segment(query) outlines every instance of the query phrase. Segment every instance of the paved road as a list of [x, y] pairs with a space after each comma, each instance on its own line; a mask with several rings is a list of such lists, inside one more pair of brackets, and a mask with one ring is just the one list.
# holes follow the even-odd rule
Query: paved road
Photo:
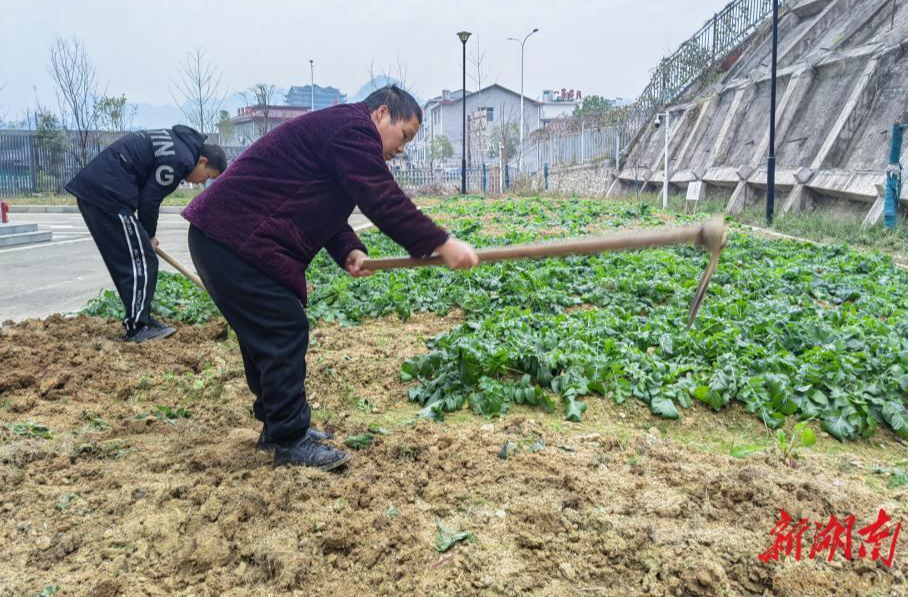
[[[89, 299], [98, 295], [101, 290], [114, 287], [95, 245], [85, 226], [80, 214], [10, 214], [13, 223], [37, 223], [40, 229], [53, 231], [53, 242], [0, 249], [0, 322], [12, 319], [16, 321], [32, 317], [45, 317], [53, 313], [67, 313], [79, 310]], [[163, 248], [192, 270], [192, 265], [186, 242], [188, 223], [177, 214], [160, 214], [157, 236]], [[355, 230], [370, 225], [363, 215], [353, 215], [350, 221]], [[161, 267], [167, 271], [176, 271], [161, 259]]]

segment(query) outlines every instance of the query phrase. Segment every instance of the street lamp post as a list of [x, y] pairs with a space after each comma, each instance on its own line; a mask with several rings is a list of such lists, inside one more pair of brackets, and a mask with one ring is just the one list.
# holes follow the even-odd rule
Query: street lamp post
[[524, 47], [526, 42], [529, 37], [539, 31], [539, 28], [534, 28], [530, 33], [526, 35], [522, 41], [516, 38], [507, 38], [510, 40], [520, 43], [521, 47], [521, 87], [520, 94], [521, 98], [520, 107], [520, 150], [518, 154], [518, 169], [522, 163], [522, 158], [524, 138]]
[[472, 33], [466, 31], [462, 31], [457, 34], [463, 46], [463, 77], [462, 96], [463, 110], [462, 143], [462, 175], [461, 194], [466, 195], [466, 103], [465, 99], [466, 95], [466, 43]]
[[664, 173], [663, 196], [663, 209], [668, 209], [669, 173], [669, 140], [670, 118], [670, 113], [667, 109], [664, 113], [657, 114], [654, 127], [659, 128], [661, 124], [661, 116], [665, 116], [664, 143]]
[[777, 73], [778, 18], [778, 0], [773, 0], [772, 21], [772, 62], [771, 66], [770, 119], [769, 155], [767, 165], [767, 188], [766, 211], [766, 221], [768, 226], [772, 225], [774, 217], [775, 173], [776, 101]]
[[311, 75], [310, 90], [310, 111], [315, 111], [314, 100], [314, 60], [310, 59], [310, 71]]

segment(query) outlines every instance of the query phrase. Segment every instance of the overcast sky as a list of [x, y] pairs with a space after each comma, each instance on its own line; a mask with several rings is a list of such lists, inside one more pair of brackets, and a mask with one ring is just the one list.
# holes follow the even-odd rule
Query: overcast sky
[[456, 32], [464, 29], [474, 33], [467, 46], [468, 56], [481, 47], [489, 84], [496, 82], [520, 91], [520, 46], [507, 37], [521, 37], [537, 26], [540, 30], [525, 45], [525, 94], [538, 98], [543, 89], [579, 88], [586, 95], [633, 98], [645, 87], [649, 71], [725, 4], [725, 0], [333, 0], [0, 0], [0, 115], [14, 120], [35, 104], [35, 87], [42, 103], [53, 104], [53, 86], [47, 71], [48, 47], [53, 35], [78, 36], [87, 48], [101, 81], [111, 95], [125, 93], [131, 103], [171, 104], [172, 79], [188, 51], [199, 44], [222, 73], [226, 92], [244, 89], [260, 81], [283, 87], [310, 82], [309, 59], [314, 59], [316, 84], [335, 86], [351, 96], [368, 78], [369, 64], [374, 60], [376, 75], [399, 61], [407, 66], [407, 83], [423, 99], [461, 86], [461, 48]]

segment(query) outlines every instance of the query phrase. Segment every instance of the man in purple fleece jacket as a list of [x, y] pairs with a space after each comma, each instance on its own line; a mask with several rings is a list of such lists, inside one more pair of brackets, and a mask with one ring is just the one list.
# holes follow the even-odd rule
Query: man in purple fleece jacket
[[344, 464], [350, 456], [319, 442], [331, 436], [310, 427], [311, 412], [306, 400], [305, 383], [308, 322], [304, 309], [306, 301], [305, 269], [322, 247], [353, 277], [371, 274], [361, 268], [367, 250], [347, 222], [355, 206], [386, 234], [416, 258], [438, 253], [450, 268], [470, 268], [479, 262], [472, 247], [452, 237], [419, 211], [395, 182], [385, 162], [403, 152], [404, 145], [415, 137], [421, 123], [422, 111], [411, 95], [393, 85], [374, 92], [362, 103], [341, 105], [307, 114], [281, 125], [254, 143], [210, 186], [181, 213], [190, 222], [189, 247], [196, 268], [212, 298], [238, 336], [249, 387], [255, 395], [254, 414], [264, 424], [256, 448], [274, 452], [273, 464], [307, 465], [329, 471]]

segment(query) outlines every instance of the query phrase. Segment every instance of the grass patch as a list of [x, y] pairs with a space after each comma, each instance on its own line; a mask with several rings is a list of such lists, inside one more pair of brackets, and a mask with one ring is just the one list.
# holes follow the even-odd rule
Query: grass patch
[[[766, 226], [765, 205], [751, 205], [737, 214], [727, 215], [732, 221], [752, 226], [769, 229], [779, 233], [803, 238], [825, 244], [846, 244], [856, 248], [881, 251], [892, 255], [903, 263], [908, 263], [908, 222], [903, 217], [895, 230], [888, 229], [879, 224], [864, 228], [862, 216], [847, 214], [831, 215], [821, 209], [802, 213], [779, 216], [780, 204], [776, 204], [776, 216], [771, 227]], [[715, 214], [724, 213], [728, 198], [713, 197], [696, 202], [696, 214]], [[662, 208], [662, 195], [655, 193], [641, 193], [639, 200], [634, 195], [621, 197], [622, 201], [639, 202], [658, 209]], [[683, 195], [669, 195], [669, 211], [678, 213], [693, 212], [694, 202], [687, 202]]]
[[[76, 206], [76, 200], [74, 196], [67, 194], [60, 195], [42, 195], [22, 196], [5, 199], [10, 205], [47, 206]], [[204, 189], [200, 186], [196, 186], [192, 188], [179, 188], [163, 200], [162, 206], [179, 207], [186, 205]]]

